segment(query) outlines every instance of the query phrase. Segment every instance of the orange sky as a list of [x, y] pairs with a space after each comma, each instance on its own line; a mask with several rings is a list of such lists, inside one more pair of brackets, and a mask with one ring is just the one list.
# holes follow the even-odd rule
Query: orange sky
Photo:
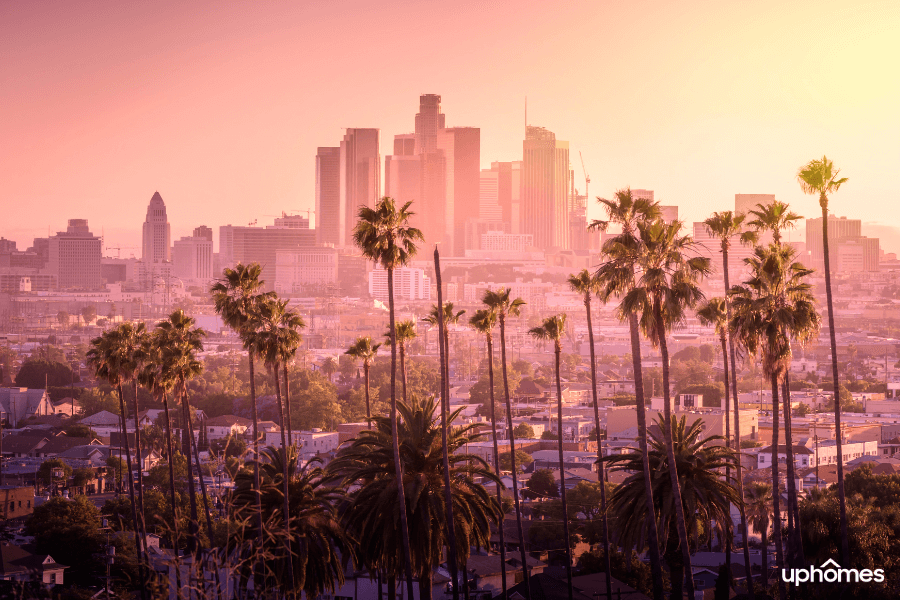
[[[899, 100], [900, 6], [897, 2], [611, 2], [577, 1], [459, 2], [422, 0], [398, 2], [43, 2], [0, 2], [0, 206], [0, 234], [27, 247], [32, 237], [65, 228], [66, 218], [88, 218], [94, 232], [105, 231], [108, 245], [139, 246], [139, 230], [151, 194], [158, 189], [166, 202], [176, 238], [198, 224], [241, 224], [286, 210], [314, 208], [314, 156], [317, 145], [337, 145], [344, 127], [380, 127], [384, 154], [394, 134], [412, 131], [419, 93], [441, 93], [448, 125], [470, 125], [482, 128], [482, 162], [521, 159], [524, 96], [528, 96], [529, 123], [547, 127], [571, 144], [577, 187], [584, 187], [577, 152], [582, 150], [591, 179], [590, 195], [608, 195], [624, 185], [655, 190], [659, 201], [678, 205], [689, 222], [733, 205], [734, 193], [774, 193], [807, 216], [817, 213], [816, 200], [802, 195], [793, 177], [799, 165], [826, 152], [851, 180], [831, 202], [835, 213], [900, 229], [900, 184], [895, 174], [900, 136]], [[881, 246], [900, 252], [900, 235]]]

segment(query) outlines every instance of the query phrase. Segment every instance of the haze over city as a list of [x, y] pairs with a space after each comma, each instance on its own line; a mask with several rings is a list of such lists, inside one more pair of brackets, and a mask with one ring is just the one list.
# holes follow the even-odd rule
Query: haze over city
[[[854, 178], [834, 211], [891, 228], [900, 224], [892, 208], [900, 196], [896, 178], [885, 176], [895, 163], [900, 125], [894, 110], [900, 82], [891, 75], [900, 47], [896, 33], [900, 19], [897, 3], [775, 2], [673, 4], [660, 2], [608, 3], [568, 2], [503, 4], [418, 2], [297, 4], [264, 1], [245, 6], [214, 3], [121, 5], [106, 2], [4, 3], [0, 8], [1, 131], [8, 142], [0, 148], [1, 202], [5, 209], [1, 234], [27, 248], [33, 237], [64, 229], [66, 218], [86, 218], [111, 246], [132, 246], [148, 199], [158, 189], [166, 200], [176, 240], [201, 222], [211, 226], [246, 223], [285, 211], [314, 209], [314, 148], [333, 144], [346, 127], [380, 127], [384, 155], [394, 134], [410, 132], [419, 94], [440, 93], [451, 124], [481, 127], [481, 164], [521, 159], [526, 95], [530, 125], [543, 125], [571, 144], [577, 187], [583, 191], [579, 151], [592, 178], [590, 194], [608, 197], [620, 186], [653, 189], [662, 202], [678, 205], [688, 222], [727, 205], [735, 193], [773, 193], [803, 215], [816, 216], [815, 199], [801, 194], [793, 181], [797, 164], [825, 149]], [[895, 229], [870, 229], [888, 251], [898, 251]]]

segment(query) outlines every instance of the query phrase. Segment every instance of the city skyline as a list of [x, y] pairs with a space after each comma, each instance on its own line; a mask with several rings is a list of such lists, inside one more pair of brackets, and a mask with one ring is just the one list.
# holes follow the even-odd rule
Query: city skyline
[[[883, 238], [885, 251], [899, 250], [889, 235], [900, 223], [891, 208], [900, 192], [887, 174], [899, 128], [891, 104], [899, 83], [883, 76], [899, 42], [889, 35], [900, 21], [898, 7], [885, 3], [860, 7], [757, 4], [738, 19], [730, 7], [706, 4], [689, 11], [663, 5], [599, 7], [572, 2], [551, 7], [524, 3], [513, 14], [496, 8], [466, 5], [442, 15], [443, 27], [417, 30], [414, 25], [434, 16], [425, 8], [398, 2], [380, 11], [359, 7], [347, 12], [327, 7], [290, 10], [264, 2], [250, 15], [233, 6], [210, 13], [201, 6], [105, 10], [109, 3], [90, 3], [49, 12], [40, 6], [2, 6], [2, 78], [17, 85], [4, 87], [3, 132], [19, 144], [4, 145], [0, 159], [6, 217], [1, 234], [25, 249], [33, 238], [64, 229], [69, 218], [85, 218], [110, 246], [132, 246], [148, 197], [157, 189], [166, 200], [174, 240], [189, 235], [195, 226], [269, 220], [266, 215], [315, 209], [315, 148], [335, 145], [348, 126], [380, 128], [382, 156], [387, 155], [394, 135], [408, 133], [419, 94], [440, 93], [453, 125], [481, 128], [481, 169], [496, 161], [520, 161], [526, 95], [530, 124], [545, 127], [570, 144], [576, 187], [583, 192], [583, 174], [574, 153], [582, 151], [591, 180], [591, 199], [628, 185], [654, 190], [662, 204], [678, 205], [687, 224], [730, 206], [735, 193], [773, 193], [806, 217], [817, 217], [816, 199], [802, 195], [794, 177], [798, 165], [825, 151], [851, 180], [831, 202], [834, 215], [864, 220], [863, 234]], [[335, 48], [353, 39], [396, 61], [396, 68], [371, 70], [358, 60], [359, 46]], [[397, 54], [404, 47], [422, 47], [425, 40], [433, 42], [417, 57]], [[332, 57], [313, 46], [330, 34]], [[464, 40], [449, 35], [465, 22], [472, 34]], [[553, 35], [565, 25], [566, 39]]]

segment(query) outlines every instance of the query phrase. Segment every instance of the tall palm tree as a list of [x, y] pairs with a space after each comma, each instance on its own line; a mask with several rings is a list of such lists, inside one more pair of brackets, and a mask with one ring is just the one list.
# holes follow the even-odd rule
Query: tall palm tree
[[[772, 484], [763, 482], [753, 482], [747, 487], [745, 511], [748, 519], [753, 528], [761, 534], [762, 552], [762, 563], [763, 583], [765, 587], [768, 576], [768, 532], [770, 525], [773, 502]], [[751, 579], [750, 575], [751, 571], [747, 571], [748, 579]]]
[[[696, 251], [696, 245], [692, 237], [680, 234], [681, 222], [666, 223], [659, 219], [649, 223], [638, 223], [638, 238], [620, 236], [621, 240], [610, 245], [608, 253], [613, 263], [638, 275], [622, 302], [622, 310], [628, 314], [640, 314], [640, 327], [648, 339], [661, 351], [665, 426], [663, 430], [670, 456], [668, 466], [675, 502], [676, 525], [686, 572], [691, 573], [691, 561], [686, 518], [680, 500], [680, 486], [677, 475], [671, 434], [672, 412], [667, 333], [670, 328], [683, 321], [687, 310], [697, 305], [704, 298], [698, 281], [709, 272], [709, 259], [699, 256], [692, 256]], [[693, 579], [689, 576], [686, 580], [688, 596], [693, 597]]]
[[[258, 349], [264, 364], [272, 370], [277, 401], [279, 408], [282, 459], [281, 464], [285, 470], [281, 479], [283, 487], [282, 499], [284, 504], [282, 513], [283, 517], [284, 532], [290, 532], [290, 495], [288, 487], [291, 475], [287, 470], [290, 465], [288, 449], [294, 445], [286, 436], [287, 415], [284, 406], [279, 378], [279, 367], [288, 347], [296, 348], [299, 344], [299, 332], [293, 327], [284, 325], [287, 312], [287, 301], [273, 299], [265, 302], [260, 306], [259, 327], [253, 335], [252, 345]], [[288, 585], [289, 590], [295, 590], [293, 561], [289, 536], [285, 535], [284, 539], [285, 549], [284, 559], [287, 563]]]
[[[231, 553], [244, 556], [237, 566], [244, 580], [250, 580], [256, 564], [262, 559], [267, 570], [266, 579], [274, 583], [274, 587], [287, 595], [295, 595], [301, 591], [311, 598], [326, 592], [334, 593], [345, 581], [344, 560], [357, 558], [352, 540], [340, 522], [338, 507], [345, 499], [343, 491], [328, 484], [319, 458], [314, 458], [298, 468], [298, 456], [295, 448], [289, 448], [287, 465], [284, 460], [285, 454], [277, 448], [267, 447], [261, 451], [261, 460], [250, 469], [241, 470], [235, 477], [235, 489], [232, 501], [238, 526], [229, 543]], [[255, 527], [256, 496], [252, 471], [258, 468], [262, 475], [262, 503], [266, 530], [267, 548], [260, 552], [246, 541], [259, 537]], [[290, 530], [284, 531], [277, 526], [283, 521], [283, 473], [290, 473]], [[276, 552], [286, 544], [291, 546], [293, 557], [291, 561]], [[284, 577], [291, 567], [294, 571], [292, 576]]]
[[396, 340], [399, 350], [399, 358], [404, 402], [407, 401], [407, 379], [406, 356], [409, 344], [413, 339], [417, 337], [416, 325], [414, 321], [407, 319], [396, 323], [394, 332], [389, 331], [385, 333], [385, 337], [387, 345], [393, 345], [393, 340]]
[[175, 387], [176, 379], [172, 371], [171, 364], [164, 361], [162, 356], [166, 345], [165, 336], [163, 330], [156, 330], [145, 339], [141, 352], [144, 359], [143, 368], [138, 376], [141, 385], [157, 398], [161, 398], [164, 409], [165, 423], [166, 450], [169, 475], [170, 500], [172, 505], [173, 523], [172, 529], [173, 537], [173, 551], [175, 556], [176, 572], [176, 599], [181, 600], [182, 594], [180, 557], [178, 543], [180, 538], [179, 529], [179, 513], [175, 482], [175, 458], [172, 434], [171, 418], [168, 399]]
[[597, 383], [595, 344], [592, 326], [592, 315], [591, 302], [593, 294], [600, 292], [597, 280], [586, 269], [582, 269], [579, 273], [568, 276], [568, 283], [571, 290], [581, 295], [585, 306], [590, 350], [591, 366], [592, 399], [593, 403], [595, 427], [597, 438], [598, 471], [601, 495], [602, 532], [605, 560], [607, 599], [612, 600], [611, 570], [607, 508], [607, 502], [605, 484], [605, 469], [602, 460], [602, 443], [600, 437], [600, 422]]
[[[134, 527], [134, 539], [142, 582], [146, 582], [144, 570], [145, 559], [141, 541], [141, 525], [143, 521], [138, 518], [132, 459], [127, 433], [125, 404], [122, 384], [127, 376], [128, 368], [126, 350], [127, 341], [123, 339], [123, 331], [117, 328], [103, 332], [99, 337], [90, 340], [90, 348], [86, 354], [87, 363], [93, 367], [95, 378], [105, 380], [116, 389], [119, 398], [120, 420], [122, 435], [120, 443], [124, 444], [128, 474], [128, 490]], [[146, 598], [146, 585], [141, 585], [142, 598]]]
[[358, 338], [348, 349], [345, 354], [362, 361], [363, 366], [365, 390], [366, 412], [366, 417], [369, 429], [371, 429], [371, 423], [370, 390], [369, 379], [370, 369], [373, 362], [381, 345], [380, 343], [373, 343], [372, 337], [366, 336]]
[[500, 329], [501, 353], [501, 365], [504, 389], [504, 397], [506, 408], [507, 433], [510, 445], [511, 474], [513, 485], [513, 497], [520, 551], [520, 557], [526, 589], [529, 599], [531, 595], [529, 572], [526, 554], [525, 539], [522, 522], [515, 451], [515, 438], [512, 411], [512, 405], [509, 388], [506, 351], [506, 322], [507, 316], [519, 316], [525, 303], [521, 298], [511, 298], [511, 288], [502, 288], [498, 290], [487, 290], [482, 297], [482, 303], [489, 309], [496, 313]]
[[[680, 483], [680, 499], [685, 514], [689, 516], [687, 526], [692, 539], [709, 538], [713, 532], [709, 529], [714, 522], [719, 537], [724, 535], [730, 515], [730, 505], [738, 501], [733, 479], [721, 476], [721, 471], [737, 461], [737, 454], [729, 448], [716, 443], [725, 439], [717, 435], [703, 437], [704, 422], [699, 418], [688, 425], [683, 416], [672, 424], [672, 437], [675, 449], [674, 457], [668, 450], [668, 443], [665, 436], [651, 430], [651, 445], [649, 449], [649, 459], [652, 466], [655, 507], [653, 513], [648, 513], [642, 501], [645, 482], [641, 473], [643, 460], [639, 453], [614, 454], [603, 458], [603, 462], [611, 465], [610, 469], [628, 476], [613, 492], [610, 503], [610, 512], [615, 516], [618, 541], [625, 548], [641, 548], [651, 521], [659, 520], [658, 528], [664, 535], [661, 543], [666, 549], [672, 571], [672, 598], [683, 598], [681, 583], [685, 573], [691, 578], [687, 565], [680, 564], [676, 528], [676, 497], [668, 475], [669, 463], [673, 458]], [[657, 422], [660, 433], [667, 428], [664, 417], [659, 417]]]
[[[435, 246], [434, 257], [438, 303], [432, 306], [430, 313], [421, 320], [438, 328], [439, 350], [441, 365], [441, 422], [445, 487], [444, 495], [446, 516], [448, 527], [448, 565], [453, 583], [452, 593], [454, 600], [459, 599], [459, 562], [456, 550], [457, 542], [453, 515], [449, 460], [449, 456], [447, 448], [449, 424], [447, 420], [449, 409], [449, 325], [458, 323], [465, 311], [455, 311], [452, 302], [443, 303], [443, 299], [439, 250]], [[467, 588], [467, 578], [464, 564], [463, 583]], [[505, 582], [505, 563], [503, 569], [503, 579]]]
[[[491, 408], [490, 414], [494, 459], [494, 470], [498, 478], [501, 476], [499, 453], [499, 446], [497, 436], [496, 414], [494, 396], [493, 343], [493, 331], [497, 323], [497, 315], [495, 311], [490, 309], [480, 309], [470, 319], [470, 325], [479, 333], [485, 335], [488, 366], [490, 404]], [[507, 588], [505, 533], [502, 521], [498, 530], [501, 561], [501, 580], [502, 592], [505, 596]], [[501, 485], [498, 480], [496, 488], [497, 501], [502, 507], [502, 498]]]
[[[798, 170], [797, 178], [804, 193], [818, 196], [822, 212], [824, 268], [832, 365], [834, 397], [835, 427], [837, 432], [841, 432], [841, 407], [839, 393], [839, 379], [831, 278], [828, 227], [828, 208], [829, 196], [837, 192], [849, 178], [839, 178], [840, 169], [835, 168], [833, 162], [823, 155], [822, 159], [812, 160]], [[843, 464], [838, 460], [837, 467], [837, 484], [840, 510], [841, 550], [843, 564], [850, 564], [849, 542], [849, 534], [844, 486]], [[838, 456], [843, 456], [841, 434], [836, 435]]]
[[[555, 368], [557, 396], [558, 438], [558, 450], [560, 477], [560, 494], [563, 514], [568, 516], [567, 503], [567, 493], [565, 481], [565, 470], [563, 446], [564, 431], [563, 422], [560, 367], [561, 347], [561, 342], [566, 330], [566, 314], [563, 313], [546, 318], [541, 326], [530, 329], [529, 334], [538, 340], [552, 341], [554, 345]], [[573, 600], [571, 539], [568, 518], [563, 519], [566, 554], [567, 559], [566, 566], [569, 600]]]
[[[715, 212], [703, 222], [709, 235], [719, 240], [722, 259], [724, 288], [726, 293], [721, 304], [724, 314], [724, 322], [719, 321], [721, 316], [718, 306], [708, 315], [716, 320], [706, 321], [714, 325], [719, 333], [720, 322], [728, 342], [727, 355], [723, 347], [723, 362], [727, 363], [730, 359], [731, 377], [729, 381], [727, 364], [725, 366], [726, 410], [726, 444], [731, 439], [728, 425], [729, 417], [729, 396], [727, 392], [730, 385], [734, 404], [734, 449], [739, 452], [741, 439], [740, 426], [740, 417], [737, 392], [737, 375], [734, 342], [727, 334], [727, 324], [730, 317], [731, 309], [727, 293], [730, 288], [729, 253], [732, 241], [737, 237], [743, 243], [752, 242], [755, 236], [750, 232], [745, 232], [743, 226], [746, 214], [729, 211]], [[741, 501], [738, 505], [741, 515], [741, 527], [745, 568], [745, 572], [749, 573], [751, 568], [746, 517], [743, 506], [744, 493], [741, 461], [736, 462], [736, 477], [738, 490]], [[731, 581], [731, 536], [726, 541], [726, 567], [729, 581]], [[748, 593], [752, 600], [755, 596], [752, 578], [747, 577]]]
[[277, 325], [280, 333], [278, 337], [278, 352], [283, 373], [284, 385], [284, 400], [286, 415], [287, 438], [290, 445], [294, 446], [294, 439], [292, 425], [292, 415], [290, 395], [289, 374], [289, 365], [294, 358], [303, 340], [299, 330], [306, 328], [305, 320], [297, 313], [289, 310], [282, 310], [280, 314]]
[[[820, 320], [810, 286], [803, 279], [812, 272], [794, 261], [795, 251], [792, 247], [773, 244], [766, 248], [758, 247], [752, 257], [746, 260], [753, 273], [749, 280], [731, 289], [734, 311], [730, 326], [732, 333], [752, 355], [762, 357], [762, 370], [771, 383], [773, 412], [772, 469], [775, 514], [774, 527], [778, 563], [785, 564], [781, 537], [780, 512], [780, 495], [778, 491], [779, 382], [785, 377], [791, 358], [791, 339], [804, 343], [818, 332]], [[795, 558], [798, 550], [797, 535], [788, 539]], [[779, 592], [783, 597], [786, 593], [782, 581]]]
[[384, 196], [373, 208], [361, 206], [358, 213], [358, 222], [353, 233], [354, 241], [365, 257], [379, 264], [387, 271], [389, 310], [389, 330], [391, 338], [391, 414], [394, 460], [398, 504], [400, 509], [400, 525], [403, 547], [408, 596], [413, 599], [413, 576], [410, 543], [403, 478], [403, 466], [401, 462], [397, 417], [396, 380], [397, 349], [393, 276], [394, 269], [408, 264], [417, 252], [416, 242], [425, 240], [420, 230], [409, 225], [409, 220], [415, 214], [410, 211], [411, 201], [398, 208], [393, 199]]
[[[613, 199], [598, 198], [598, 202], [603, 206], [607, 214], [607, 220], [594, 220], [588, 228], [592, 230], [607, 231], [611, 225], [621, 227], [621, 238], [636, 238], [637, 223], [658, 218], [661, 214], [658, 203], [642, 198], [634, 198], [630, 188], [617, 190]], [[629, 323], [636, 402], [639, 445], [643, 456], [647, 458], [644, 463], [645, 495], [644, 501], [648, 513], [652, 512], [654, 504], [650, 476], [646, 408], [643, 385], [639, 330], [637, 314], [620, 312], [620, 317]], [[627, 266], [619, 267], [614, 263], [608, 263], [595, 273], [601, 290], [600, 298], [605, 303], [613, 297], [623, 297], [634, 283], [634, 271]], [[663, 600], [664, 594], [658, 532], [655, 521], [650, 520], [647, 534], [654, 599]], [[604, 245], [604, 255], [612, 241], [608, 240]]]
[[[224, 269], [222, 277], [210, 288], [216, 311], [225, 324], [241, 336], [245, 348], [248, 352], [251, 415], [253, 422], [253, 449], [255, 457], [259, 457], [259, 422], [256, 398], [254, 359], [252, 348], [247, 343], [247, 336], [255, 331], [257, 321], [256, 316], [260, 302], [267, 298], [275, 297], [273, 293], [261, 291], [265, 282], [260, 279], [261, 268], [258, 263], [245, 264], [239, 263], [232, 269]], [[259, 544], [262, 545], [262, 519], [261, 506], [258, 506], [258, 529], [260, 533]], [[256, 490], [260, 489], [260, 477], [258, 471], [255, 476]]]
[[775, 200], [765, 205], [759, 203], [756, 209], [749, 211], [749, 215], [755, 218], [747, 224], [759, 231], [771, 233], [773, 242], [777, 245], [781, 246], [781, 231], [795, 228], [797, 221], [802, 220], [801, 216], [791, 211], [788, 204]]
[[[403, 544], [397, 533], [401, 510], [406, 512], [411, 534], [416, 540], [411, 559], [422, 599], [431, 599], [433, 569], [442, 562], [443, 547], [448, 543], [446, 515], [443, 505], [444, 490], [442, 436], [436, 413], [438, 408], [433, 397], [421, 400], [413, 394], [409, 403], [398, 403], [400, 437], [402, 441], [403, 486], [408, 488], [409, 506], [401, 506], [395, 499], [398, 480], [392, 476], [395, 469], [393, 453], [393, 426], [389, 418], [374, 416], [376, 429], [363, 431], [342, 450], [327, 467], [332, 476], [347, 483], [362, 482], [359, 490], [353, 494], [344, 512], [346, 526], [360, 542], [360, 553], [371, 571], [382, 570], [396, 575], [405, 559]], [[466, 445], [479, 437], [478, 424], [454, 428], [448, 442], [451, 470], [452, 493], [458, 555], [467, 559], [470, 547], [483, 548], [489, 544], [491, 528], [501, 517], [501, 507], [477, 479], [497, 483], [497, 478], [484, 459], [464, 452]], [[451, 421], [460, 415], [458, 410], [451, 414]]]

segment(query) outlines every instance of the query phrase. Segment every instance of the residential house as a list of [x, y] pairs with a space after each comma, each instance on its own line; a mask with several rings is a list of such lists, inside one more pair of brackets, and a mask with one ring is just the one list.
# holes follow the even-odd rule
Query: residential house
[[207, 438], [212, 441], [223, 439], [229, 436], [237, 437], [243, 435], [246, 431], [252, 427], [252, 420], [233, 415], [223, 415], [221, 416], [212, 418], [205, 420], [203, 424], [206, 428]]
[[55, 562], [51, 556], [40, 554], [33, 554], [22, 547], [9, 544], [0, 544], [0, 581], [38, 582], [50, 585], [62, 585], [64, 581], [64, 571], [68, 567]]
[[12, 426], [17, 427], [19, 422], [33, 416], [44, 416], [54, 414], [54, 408], [45, 389], [13, 388], [0, 388], [0, 417]]

